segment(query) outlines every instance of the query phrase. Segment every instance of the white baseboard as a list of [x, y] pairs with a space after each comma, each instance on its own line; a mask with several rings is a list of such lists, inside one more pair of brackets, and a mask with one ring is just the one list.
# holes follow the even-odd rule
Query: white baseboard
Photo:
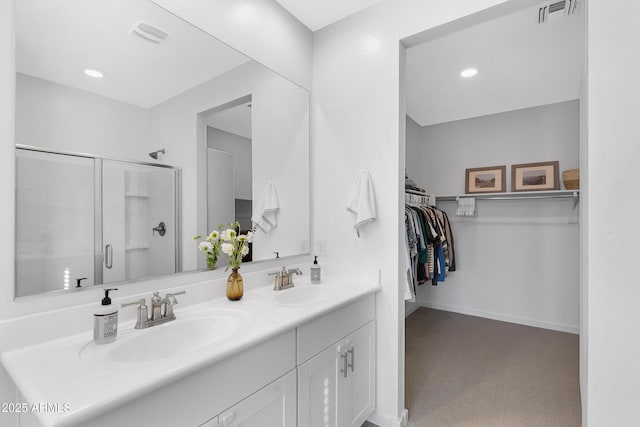
[[375, 412], [366, 420], [380, 427], [406, 427], [408, 423], [408, 410], [404, 409], [400, 417], [401, 418], [396, 419], [388, 416], [379, 414]]
[[408, 424], [408, 419], [409, 415], [408, 413], [408, 409], [404, 409], [399, 420], [398, 419], [398, 424], [394, 424], [394, 427], [406, 427]]
[[580, 330], [579, 326], [575, 326], [538, 320], [519, 317], [517, 316], [507, 315], [479, 310], [463, 307], [446, 305], [422, 301], [418, 304], [423, 307], [452, 312], [486, 318], [501, 321], [518, 324], [574, 334], [579, 334]]

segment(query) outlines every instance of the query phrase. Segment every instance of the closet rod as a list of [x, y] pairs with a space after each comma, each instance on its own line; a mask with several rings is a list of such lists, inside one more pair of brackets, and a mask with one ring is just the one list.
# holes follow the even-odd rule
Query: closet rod
[[560, 191], [548, 192], [538, 192], [516, 193], [501, 193], [479, 194], [468, 194], [457, 196], [436, 196], [436, 202], [445, 201], [456, 201], [460, 198], [472, 198], [480, 200], [506, 200], [529, 199], [542, 199], [565, 198], [572, 198], [577, 200], [579, 197], [579, 191], [567, 190], [569, 191], [558, 190]]

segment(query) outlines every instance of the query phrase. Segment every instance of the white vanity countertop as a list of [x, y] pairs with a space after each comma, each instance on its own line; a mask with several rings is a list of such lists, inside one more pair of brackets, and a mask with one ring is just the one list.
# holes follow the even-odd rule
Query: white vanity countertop
[[[369, 276], [360, 279], [348, 278], [323, 278], [323, 297], [307, 303], [293, 304], [279, 303], [275, 296], [276, 292], [267, 287], [246, 291], [241, 301], [232, 302], [223, 297], [180, 309], [176, 306], [177, 320], [143, 330], [133, 330], [133, 322], [120, 323], [118, 339], [113, 343], [99, 346], [92, 343], [92, 331], [5, 352], [0, 355], [2, 362], [28, 404], [57, 403], [59, 411], [37, 412], [38, 417], [45, 427], [78, 425], [225, 358], [246, 348], [298, 326], [380, 289], [379, 284]], [[120, 362], [106, 356], [131, 340], [169, 325], [182, 323], [190, 327], [188, 322], [205, 317], [212, 313], [240, 315], [244, 320], [236, 320], [242, 325], [232, 335], [212, 343], [204, 342], [196, 348], [179, 352], [171, 356], [143, 362]], [[312, 288], [307, 275], [296, 281], [296, 288]], [[283, 290], [276, 293], [282, 295], [291, 290]]]

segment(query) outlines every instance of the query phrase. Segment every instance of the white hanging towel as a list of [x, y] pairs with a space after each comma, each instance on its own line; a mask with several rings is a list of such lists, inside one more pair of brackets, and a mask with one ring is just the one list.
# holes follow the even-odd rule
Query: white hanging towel
[[456, 213], [457, 216], [474, 216], [476, 212], [475, 198], [471, 197], [458, 197], [457, 199], [458, 203], [458, 207]]
[[268, 180], [263, 190], [260, 198], [252, 217], [252, 223], [266, 233], [267, 233], [277, 226], [277, 215], [280, 208], [275, 184], [270, 180]]
[[356, 179], [352, 187], [347, 209], [356, 214], [354, 227], [359, 238], [359, 228], [368, 223], [376, 220], [376, 213], [375, 198], [372, 181], [368, 170], [361, 170]]

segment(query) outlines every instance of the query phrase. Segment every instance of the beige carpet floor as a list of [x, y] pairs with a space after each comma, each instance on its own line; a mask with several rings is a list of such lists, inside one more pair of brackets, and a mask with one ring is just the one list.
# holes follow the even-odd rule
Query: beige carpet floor
[[577, 335], [558, 332], [436, 310], [420, 308], [406, 319], [406, 338], [405, 403], [409, 411], [409, 427], [579, 427], [581, 423], [581, 407], [579, 391], [579, 352]]

